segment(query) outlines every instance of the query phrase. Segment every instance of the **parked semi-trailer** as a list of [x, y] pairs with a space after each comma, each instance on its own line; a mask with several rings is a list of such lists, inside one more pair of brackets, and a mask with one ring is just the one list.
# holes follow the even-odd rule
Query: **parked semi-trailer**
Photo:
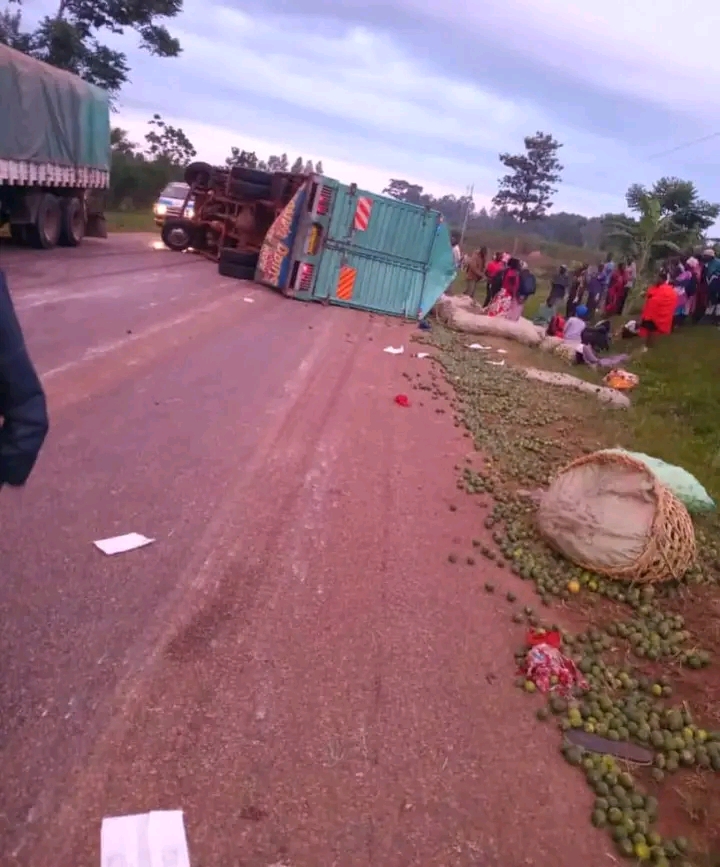
[[9, 224], [12, 238], [16, 242], [47, 250], [57, 245], [77, 246], [85, 236], [107, 237], [104, 210], [105, 193], [109, 184], [110, 154], [110, 106], [107, 92], [77, 77], [0, 44], [0, 227]]

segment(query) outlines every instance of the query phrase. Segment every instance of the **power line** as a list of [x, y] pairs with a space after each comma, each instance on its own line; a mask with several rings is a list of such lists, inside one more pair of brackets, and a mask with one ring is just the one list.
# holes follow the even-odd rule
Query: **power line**
[[683, 143], [682, 143], [669, 149], [650, 155], [646, 159], [653, 159], [673, 153], [677, 151], [712, 139], [720, 136], [720, 131]]

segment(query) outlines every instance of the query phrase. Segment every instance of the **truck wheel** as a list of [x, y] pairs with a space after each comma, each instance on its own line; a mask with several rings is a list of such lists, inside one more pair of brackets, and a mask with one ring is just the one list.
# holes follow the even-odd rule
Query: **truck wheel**
[[213, 167], [209, 163], [197, 161], [189, 164], [186, 168], [184, 174], [185, 182], [190, 186], [197, 184], [204, 186], [208, 186]]
[[221, 276], [230, 277], [235, 279], [253, 281], [255, 276], [255, 265], [240, 265], [220, 259], [218, 266], [218, 271]]
[[262, 185], [266, 185], [270, 183], [272, 177], [272, 173], [256, 169], [249, 168], [242, 166], [235, 166], [230, 169], [231, 178], [235, 180], [241, 180]]
[[82, 203], [77, 197], [71, 197], [62, 201], [61, 212], [62, 210], [62, 226], [59, 241], [61, 245], [72, 247], [77, 247], [83, 240], [85, 233], [85, 217]]
[[190, 246], [191, 238], [190, 227], [186, 221], [177, 219], [171, 219], [164, 222], [161, 232], [161, 237], [166, 246], [170, 249], [177, 252], [181, 252], [185, 250]]
[[268, 200], [272, 198], [271, 191], [271, 185], [268, 183], [260, 184], [239, 180], [231, 180], [229, 187], [229, 194], [234, 198], [242, 200]]
[[29, 242], [38, 249], [51, 249], [57, 245], [60, 235], [62, 223], [62, 215], [59, 201], [55, 195], [45, 193], [41, 198], [38, 206], [35, 224], [28, 227]]
[[226, 247], [220, 251], [219, 262], [239, 266], [251, 267], [255, 270], [259, 257], [259, 253], [255, 252], [246, 252], [231, 248]]

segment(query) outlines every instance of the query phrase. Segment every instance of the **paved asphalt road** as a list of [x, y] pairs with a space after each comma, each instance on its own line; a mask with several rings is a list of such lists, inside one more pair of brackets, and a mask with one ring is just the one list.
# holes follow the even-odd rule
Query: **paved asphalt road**
[[[151, 235], [126, 235], [50, 253], [0, 249], [33, 358], [47, 386], [52, 431], [28, 487], [0, 495], [0, 864], [27, 867], [89, 867], [99, 864], [99, 829], [102, 816], [164, 808], [184, 809], [193, 867], [294, 867], [438, 865], [597, 867], [608, 863], [603, 836], [588, 828], [589, 796], [582, 779], [557, 758], [558, 733], [535, 722], [533, 701], [513, 688], [513, 649], [522, 638], [501, 591], [515, 579], [497, 569], [494, 597], [481, 589], [489, 568], [448, 563], [450, 550], [468, 555], [486, 508], [456, 490], [457, 465], [470, 451], [443, 397], [410, 384], [431, 383], [431, 361], [410, 357], [412, 327], [347, 310], [291, 302], [259, 287], [222, 278], [207, 261], [154, 248]], [[154, 537], [155, 544], [134, 552], [105, 558], [92, 540], [132, 531]], [[413, 405], [401, 409], [392, 398], [407, 391]], [[403, 344], [405, 356], [384, 354], [383, 346]]]

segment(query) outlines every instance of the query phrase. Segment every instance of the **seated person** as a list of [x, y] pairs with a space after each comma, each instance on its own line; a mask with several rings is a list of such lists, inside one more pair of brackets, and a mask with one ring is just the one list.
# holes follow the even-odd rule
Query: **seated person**
[[581, 343], [583, 333], [587, 328], [588, 306], [580, 304], [576, 308], [574, 314], [566, 320], [563, 333], [563, 340], [568, 343]]

